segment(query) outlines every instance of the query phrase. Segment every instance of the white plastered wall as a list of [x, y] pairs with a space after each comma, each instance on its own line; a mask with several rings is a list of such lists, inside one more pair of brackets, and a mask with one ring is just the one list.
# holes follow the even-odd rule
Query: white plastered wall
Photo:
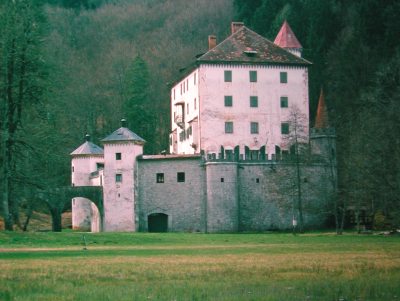
[[[284, 145], [281, 132], [281, 123], [289, 120], [289, 114], [291, 106], [296, 105], [301, 111], [307, 121], [306, 131], [308, 134], [309, 107], [308, 92], [308, 72], [306, 67], [300, 67], [253, 65], [201, 65], [199, 69], [199, 85], [201, 137], [201, 148], [208, 152], [219, 152], [221, 144], [227, 149], [231, 149], [240, 144], [240, 153], [244, 153], [244, 146], [257, 150], [265, 144], [266, 152], [270, 155], [275, 154], [275, 145]], [[259, 134], [250, 133], [250, 122], [259, 122]], [[288, 96], [289, 108], [280, 108], [280, 96]], [[225, 134], [225, 121], [233, 122], [233, 134]], [[224, 96], [233, 96], [233, 107], [224, 107]], [[232, 82], [224, 82], [224, 70], [232, 70]], [[257, 82], [249, 82], [249, 70], [257, 71]], [[258, 96], [258, 108], [250, 107], [250, 96]], [[280, 72], [287, 72], [288, 83], [280, 83]]]

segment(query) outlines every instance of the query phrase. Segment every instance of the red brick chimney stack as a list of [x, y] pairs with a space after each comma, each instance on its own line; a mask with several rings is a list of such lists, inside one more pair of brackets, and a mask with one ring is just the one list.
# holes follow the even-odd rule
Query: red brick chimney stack
[[233, 34], [243, 27], [244, 25], [244, 23], [242, 22], [232, 22], [231, 25], [231, 34]]
[[208, 50], [209, 50], [213, 49], [216, 45], [217, 44], [217, 40], [215, 35], [209, 35], [208, 38]]

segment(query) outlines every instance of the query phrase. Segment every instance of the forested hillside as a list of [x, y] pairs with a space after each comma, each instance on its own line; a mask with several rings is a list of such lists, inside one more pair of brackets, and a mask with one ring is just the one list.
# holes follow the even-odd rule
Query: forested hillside
[[[35, 99], [26, 94], [20, 103], [21, 110], [10, 111], [13, 99], [8, 97], [7, 86], [18, 95], [18, 84], [7, 80], [1, 81], [2, 116], [19, 116], [11, 126], [2, 121], [2, 175], [4, 192], [2, 199], [3, 208], [9, 208], [14, 220], [10, 219], [11, 224], [18, 220], [18, 204], [23, 204], [28, 211], [35, 202], [32, 198], [32, 193], [35, 189], [70, 185], [70, 162], [69, 153], [82, 143], [86, 132], [90, 134], [94, 143], [100, 144], [100, 140], [120, 126], [121, 117], [128, 118], [128, 126], [147, 141], [145, 148], [145, 153], [158, 153], [168, 147], [169, 122], [169, 85], [180, 76], [180, 70], [193, 62], [196, 55], [208, 49], [208, 35], [227, 36], [233, 15], [233, 5], [231, 0], [206, 1], [200, 0], [189, 1], [183, 0], [166, 1], [150, 0], [54, 0], [42, 1], [26, 0], [10, 1], [0, 2], [0, 34], [1, 42], [0, 57], [3, 61], [0, 71], [1, 80], [11, 74], [6, 67], [23, 60], [2, 55], [13, 50], [13, 45], [23, 48], [26, 43], [23, 39], [13, 40], [14, 30], [22, 34], [28, 29], [34, 29], [33, 43], [26, 50], [33, 55], [30, 63], [35, 68], [33, 75], [42, 81], [28, 81], [35, 93]], [[16, 70], [21, 70], [18, 64]]]
[[68, 153], [81, 143], [85, 134], [89, 133], [95, 143], [118, 127], [121, 117], [126, 117], [131, 128], [148, 141], [144, 152], [157, 153], [168, 147], [169, 115], [169, 84], [179, 77], [179, 70], [194, 61], [195, 55], [207, 51], [207, 35], [216, 34], [219, 42], [228, 35], [231, 20], [244, 21], [246, 26], [273, 40], [283, 21], [287, 19], [304, 48], [302, 56], [314, 63], [310, 71], [310, 112], [313, 117], [321, 87], [324, 89], [332, 125], [337, 130], [339, 180], [338, 211], [343, 214], [343, 208], [351, 205], [357, 213], [368, 207], [385, 222], [399, 220], [400, 170], [400, 109], [398, 104], [400, 96], [400, 20], [400, 0], [325, 0], [82, 0], [7, 0], [0, 3], [0, 32], [1, 164], [2, 207], [8, 229], [18, 218], [18, 208], [32, 209], [35, 202], [31, 192], [38, 188], [69, 185], [70, 170]]
[[339, 193], [338, 197], [339, 211], [351, 207], [357, 215], [362, 215], [365, 208], [376, 222], [400, 225], [399, 209], [400, 201], [400, 41], [400, 1], [359, 0], [258, 0], [254, 1], [234, 0], [237, 18], [245, 21], [250, 27], [269, 38], [273, 38], [282, 21], [287, 19], [304, 47], [303, 55], [313, 63], [310, 73], [310, 106], [311, 116], [315, 113], [320, 87], [324, 88], [332, 125], [336, 128], [337, 136]]

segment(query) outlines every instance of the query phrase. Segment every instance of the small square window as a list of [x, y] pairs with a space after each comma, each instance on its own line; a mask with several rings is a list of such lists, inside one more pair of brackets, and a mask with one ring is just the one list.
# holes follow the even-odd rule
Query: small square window
[[116, 182], [118, 183], [122, 182], [122, 174], [116, 174], [115, 179]]
[[259, 132], [259, 126], [258, 122], [251, 122], [251, 134], [258, 134]]
[[283, 96], [281, 97], [280, 98], [280, 107], [283, 108], [288, 108], [288, 97], [284, 96]]
[[183, 172], [178, 172], [177, 175], [177, 182], [185, 182], [185, 173]]
[[259, 183], [260, 182], [258, 177], [257, 179], [256, 177], [256, 183]]
[[281, 134], [289, 134], [289, 123], [281, 123]]
[[249, 71], [250, 82], [257, 82], [257, 71]]
[[288, 72], [280, 72], [280, 83], [286, 83], [288, 82], [287, 73]]
[[225, 133], [233, 133], [233, 122], [225, 122]]
[[250, 96], [250, 107], [258, 107], [258, 96]]
[[233, 100], [232, 96], [225, 96], [224, 99], [224, 103], [225, 107], [232, 107]]
[[227, 82], [232, 82], [232, 71], [230, 70], [225, 70], [224, 73], [224, 81]]
[[220, 181], [223, 182], [224, 182], [224, 178], [221, 178]]
[[121, 160], [122, 156], [121, 153], [116, 153], [115, 156], [116, 160]]
[[156, 182], [159, 183], [164, 183], [164, 173], [157, 173], [156, 176]]

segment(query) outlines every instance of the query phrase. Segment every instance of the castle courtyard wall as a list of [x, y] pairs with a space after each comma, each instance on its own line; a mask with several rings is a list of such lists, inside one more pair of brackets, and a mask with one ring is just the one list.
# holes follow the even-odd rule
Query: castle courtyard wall
[[[201, 161], [199, 156], [174, 158], [163, 158], [146, 158], [138, 159], [138, 175], [137, 184], [139, 200], [137, 203], [139, 226], [139, 231], [148, 231], [148, 215], [155, 213], [163, 213], [168, 215], [168, 231], [177, 232], [205, 232], [205, 195], [206, 191], [205, 184], [205, 169], [201, 165]], [[177, 173], [185, 173], [185, 178], [184, 182], [178, 182], [177, 177]], [[163, 174], [164, 183], [157, 183], [157, 174]]]
[[[180, 158], [150, 159], [139, 159], [137, 185], [138, 192], [137, 215], [139, 222], [139, 231], [148, 231], [148, 216], [153, 213], [163, 213], [168, 215], [168, 231], [209, 232], [209, 233], [224, 232], [280, 230], [292, 228], [293, 213], [297, 221], [297, 179], [296, 166], [295, 162], [275, 161], [243, 161], [237, 162], [219, 161], [211, 162], [205, 161], [199, 156], [187, 157]], [[333, 189], [330, 173], [329, 165], [322, 163], [307, 163], [300, 166], [304, 224], [305, 228], [319, 228], [325, 225], [330, 209], [329, 197]], [[177, 182], [177, 172], [185, 172], [185, 182]], [[164, 173], [164, 183], [157, 183], [157, 173]]]
[[[239, 230], [244, 231], [258, 231], [291, 229], [293, 217], [298, 221], [298, 200], [297, 177], [296, 164], [287, 162], [270, 162], [244, 163], [240, 165], [239, 172], [239, 212], [240, 218]], [[316, 164], [300, 164], [300, 178], [303, 208], [304, 227], [309, 228], [319, 228], [325, 225], [329, 211], [329, 196], [332, 191], [332, 184], [329, 177], [329, 169], [327, 165], [314, 163]]]

